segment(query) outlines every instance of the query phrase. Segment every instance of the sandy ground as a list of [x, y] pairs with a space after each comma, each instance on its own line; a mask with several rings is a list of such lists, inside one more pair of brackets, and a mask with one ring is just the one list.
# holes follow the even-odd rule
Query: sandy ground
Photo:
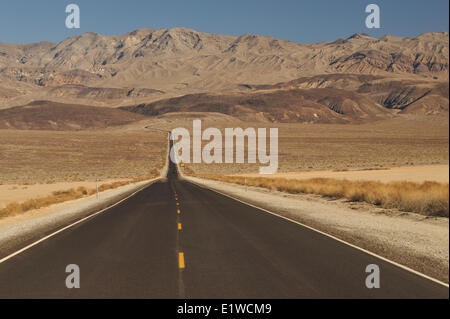
[[0, 184], [38, 184], [116, 179], [129, 179], [146, 176], [153, 176], [152, 172], [161, 168], [164, 164], [167, 145], [163, 133], [143, 129], [150, 121], [143, 121], [125, 126], [94, 130], [68, 131], [14, 130], [0, 130]]
[[241, 174], [238, 176], [255, 177], [279, 178], [294, 179], [328, 178], [354, 180], [362, 180], [386, 182], [403, 181], [407, 181], [421, 183], [427, 181], [433, 181], [443, 183], [449, 183], [449, 165], [431, 165], [429, 166], [397, 167], [388, 169], [370, 170], [335, 171], [328, 170], [322, 171], [293, 172], [283, 173], [279, 173], [271, 175], [249, 174]]
[[385, 209], [363, 203], [350, 203], [344, 200], [332, 200], [313, 195], [292, 195], [251, 187], [246, 190], [245, 187], [226, 183], [189, 177], [184, 177], [197, 183], [219, 191], [300, 222], [335, 236], [353, 244], [448, 283], [449, 271], [449, 218], [427, 218], [420, 215]]
[[[45, 184], [23, 185], [0, 185], [0, 208], [2, 208], [9, 204], [14, 202], [19, 203], [23, 202], [29, 199], [34, 199], [48, 196], [57, 191], [65, 191], [73, 188], [75, 189], [79, 187], [85, 187], [89, 189], [95, 189], [97, 184], [95, 181], [85, 181], [83, 182], [71, 182], [61, 183]], [[98, 186], [119, 181], [123, 181], [126, 179], [111, 179], [98, 182]]]

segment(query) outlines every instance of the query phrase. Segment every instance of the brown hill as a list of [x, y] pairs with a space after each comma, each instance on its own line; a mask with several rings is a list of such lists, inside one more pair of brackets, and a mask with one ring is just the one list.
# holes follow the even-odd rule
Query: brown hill
[[196, 94], [154, 102], [149, 104], [141, 104], [133, 107], [123, 107], [122, 109], [141, 114], [156, 116], [173, 112], [215, 112], [233, 116], [245, 121], [294, 122], [327, 123], [345, 123], [379, 119], [392, 117], [393, 113], [364, 96], [348, 91], [329, 88], [305, 90], [301, 89], [281, 90], [257, 93], [226, 95]]
[[[299, 44], [258, 35], [245, 35], [238, 37], [206, 33], [184, 28], [155, 30], [142, 29], [119, 36], [103, 36], [92, 32], [69, 38], [56, 44], [46, 42], [24, 45], [0, 44], [0, 108], [21, 105], [37, 99], [49, 99], [63, 103], [65, 94], [69, 94], [71, 101], [84, 104], [116, 106], [151, 102], [159, 99], [195, 93], [237, 91], [244, 90], [240, 83], [271, 84], [321, 74], [339, 73], [410, 78], [416, 80], [437, 78], [444, 79], [448, 77], [449, 41], [447, 32], [425, 34], [415, 37], [404, 38], [387, 36], [378, 39], [359, 34], [332, 42]], [[129, 96], [122, 94], [96, 94], [100, 87], [109, 90], [119, 89], [141, 91], [138, 95]], [[84, 85], [86, 90], [94, 91], [90, 98], [85, 98], [83, 94], [74, 94], [66, 85]], [[15, 84], [22, 89], [18, 95], [2, 84], [7, 82]]]
[[64, 104], [45, 101], [37, 101], [25, 106], [15, 107], [3, 110], [0, 110], [0, 129], [46, 130], [70, 130], [93, 129], [104, 128], [114, 126], [123, 125], [145, 119], [145, 117], [141, 115], [123, 111], [118, 109], [97, 107], [82, 105]]
[[[304, 77], [292, 81], [279, 83], [274, 85], [242, 85], [251, 91], [262, 91], [294, 89], [298, 89], [331, 88], [340, 90], [351, 91], [369, 98], [374, 102], [386, 108], [396, 110], [401, 110], [401, 113], [428, 114], [447, 114], [449, 109], [449, 85], [448, 81], [440, 81], [433, 79], [416, 79], [396, 77], [391, 77], [367, 75], [343, 74], [330, 74], [328, 75], [318, 75], [311, 77]], [[332, 102], [335, 98], [331, 96], [329, 98]]]
[[440, 115], [448, 116], [449, 103], [448, 92], [448, 82], [432, 80], [414, 80], [368, 75], [342, 74], [333, 74], [299, 78], [292, 81], [269, 85], [241, 85], [247, 92], [220, 94], [193, 94], [180, 97], [161, 100], [152, 103], [142, 104], [121, 108], [132, 112], [154, 116], [174, 112], [216, 112], [236, 117], [243, 120], [256, 121], [283, 122], [336, 123], [346, 123], [363, 122], [391, 118], [397, 114]]

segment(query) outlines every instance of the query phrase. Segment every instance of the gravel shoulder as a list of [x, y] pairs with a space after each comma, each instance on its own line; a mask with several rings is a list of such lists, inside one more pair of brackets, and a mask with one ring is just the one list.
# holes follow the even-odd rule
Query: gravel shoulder
[[416, 214], [384, 209], [366, 203], [352, 203], [345, 200], [335, 200], [313, 195], [294, 195], [270, 191], [265, 189], [250, 187], [246, 188], [238, 185], [184, 176], [187, 180], [224, 193], [254, 205], [271, 211], [337, 237], [348, 242], [447, 283], [449, 282], [449, 218], [429, 218]]

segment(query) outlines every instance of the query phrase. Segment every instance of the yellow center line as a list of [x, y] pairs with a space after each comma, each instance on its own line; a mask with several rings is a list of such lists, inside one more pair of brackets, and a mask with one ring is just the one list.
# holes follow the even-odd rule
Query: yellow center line
[[177, 201], [176, 205], [179, 206], [180, 205]]
[[178, 223], [178, 230], [182, 230], [182, 224], [180, 223]]
[[185, 267], [184, 254], [183, 252], [179, 252], [179, 267], [180, 269], [184, 269]]
[[181, 214], [181, 212], [178, 208], [177, 213], [177, 214]]

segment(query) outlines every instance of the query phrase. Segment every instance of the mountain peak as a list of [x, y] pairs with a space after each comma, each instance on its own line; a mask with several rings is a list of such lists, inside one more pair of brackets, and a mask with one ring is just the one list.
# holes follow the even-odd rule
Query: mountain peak
[[167, 29], [168, 31], [178, 33], [201, 33], [201, 32], [190, 28], [182, 27], [175, 27]]
[[364, 33], [356, 33], [347, 38], [350, 39], [374, 39], [368, 35]]

